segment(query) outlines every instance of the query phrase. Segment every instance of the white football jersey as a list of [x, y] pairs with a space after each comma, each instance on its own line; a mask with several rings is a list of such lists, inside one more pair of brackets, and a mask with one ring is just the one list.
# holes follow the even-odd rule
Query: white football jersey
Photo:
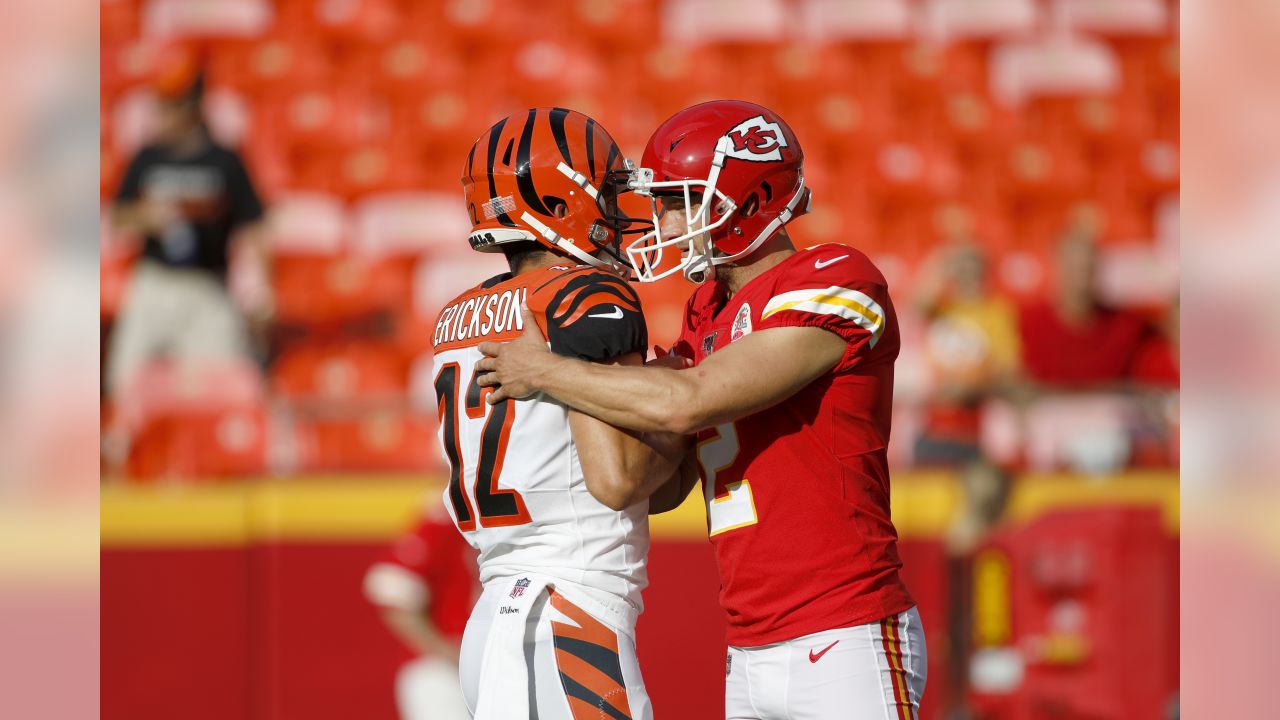
[[527, 302], [556, 353], [595, 360], [644, 351], [647, 340], [639, 300], [625, 281], [591, 268], [556, 266], [519, 275], [499, 275], [461, 295], [443, 308], [434, 333], [434, 382], [440, 417], [439, 439], [451, 476], [443, 498], [459, 530], [478, 551], [481, 583], [532, 571], [626, 599], [637, 611], [641, 608], [641, 591], [647, 583], [645, 565], [648, 548], [647, 501], [618, 512], [600, 503], [588, 492], [570, 429], [567, 406], [541, 396], [489, 406], [485, 398], [489, 390], [476, 384], [480, 342], [513, 340], [524, 331], [520, 305]]

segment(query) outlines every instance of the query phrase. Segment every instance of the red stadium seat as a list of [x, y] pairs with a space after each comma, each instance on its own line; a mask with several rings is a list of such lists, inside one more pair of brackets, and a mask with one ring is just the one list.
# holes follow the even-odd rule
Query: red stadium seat
[[358, 320], [377, 313], [394, 312], [409, 307], [411, 299], [411, 282], [413, 258], [389, 256], [377, 259], [364, 258], [342, 254], [325, 255], [312, 253], [300, 254], [278, 254], [273, 264], [273, 284], [275, 295], [277, 320], [282, 323], [309, 326], [329, 326], [346, 321]]
[[141, 0], [101, 0], [99, 21], [101, 30], [101, 39], [104, 46], [110, 41], [126, 41], [135, 39], [140, 35]]
[[1026, 37], [1042, 27], [1041, 9], [1035, 0], [928, 0], [923, 8], [924, 24], [928, 36], [945, 41], [964, 40], [991, 40], [999, 38]]
[[211, 47], [208, 71], [210, 84], [233, 86], [260, 97], [299, 86], [308, 87], [323, 87], [332, 76], [332, 62], [324, 47], [313, 38], [275, 35], [269, 37], [226, 40]]
[[319, 193], [291, 192], [276, 197], [271, 204], [269, 229], [271, 247], [274, 253], [336, 255], [342, 248], [349, 231], [345, 203], [333, 196]]
[[802, 0], [799, 9], [800, 36], [806, 41], [831, 42], [900, 40], [912, 36], [916, 19], [913, 4], [907, 0]]
[[132, 440], [126, 465], [129, 476], [136, 478], [191, 478], [245, 476], [260, 473], [265, 469], [266, 419], [260, 377], [255, 367], [239, 363], [180, 368], [162, 362], [144, 368], [116, 398], [117, 415], [129, 430]]
[[142, 19], [144, 35], [156, 38], [207, 38], [214, 37], [253, 36], [263, 34], [270, 26], [274, 15], [269, 0], [149, 0], [144, 9]]
[[381, 398], [390, 399], [402, 396], [408, 387], [408, 370], [405, 360], [394, 347], [368, 340], [357, 342], [339, 342], [327, 344], [307, 344], [285, 351], [277, 360], [271, 372], [271, 389], [279, 396], [297, 400], [345, 401], [361, 398]]
[[1046, 95], [1109, 95], [1121, 88], [1121, 67], [1117, 55], [1104, 43], [1088, 39], [1063, 35], [1057, 35], [1041, 40], [1004, 43], [993, 51], [991, 66], [992, 95], [1007, 105], [1019, 106], [1028, 98]]
[[788, 25], [789, 8], [783, 0], [667, 0], [662, 6], [662, 35], [664, 41], [685, 45], [694, 45], [711, 42], [776, 42], [784, 39], [783, 31]]
[[1052, 8], [1055, 24], [1059, 27], [1075, 32], [1116, 37], [1143, 37], [1166, 36], [1174, 29], [1170, 11], [1163, 0], [1125, 0], [1119, 3], [1112, 0], [1054, 0]]
[[426, 257], [416, 264], [413, 285], [413, 307], [415, 315], [433, 322], [448, 301], [470, 288], [493, 276], [508, 271], [508, 266], [502, 253], [479, 253], [470, 249], [464, 235], [455, 238], [449, 252], [442, 246], [439, 254]]
[[441, 468], [442, 461], [435, 436], [437, 424], [434, 415], [412, 415], [400, 410], [379, 410], [358, 413], [356, 417], [340, 418], [306, 418], [295, 421], [289, 431], [291, 435], [289, 444], [296, 452], [294, 471], [308, 473], [353, 472], [389, 472], [420, 473]]
[[353, 207], [352, 216], [353, 225], [352, 246], [354, 251], [365, 256], [376, 257], [388, 254], [416, 254], [442, 248], [445, 255], [467, 251], [465, 238], [472, 228], [461, 198], [456, 192], [441, 193], [406, 192], [374, 195], [365, 198]]

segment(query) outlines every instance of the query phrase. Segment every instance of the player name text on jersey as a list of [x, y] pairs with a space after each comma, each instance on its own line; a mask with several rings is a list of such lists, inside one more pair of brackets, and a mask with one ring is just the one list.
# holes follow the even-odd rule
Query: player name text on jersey
[[493, 292], [465, 297], [446, 307], [441, 313], [433, 335], [433, 345], [438, 348], [444, 344], [467, 341], [479, 342], [491, 335], [495, 336], [510, 331], [523, 331], [523, 318], [519, 307], [526, 301], [528, 290], [524, 287], [508, 288]]

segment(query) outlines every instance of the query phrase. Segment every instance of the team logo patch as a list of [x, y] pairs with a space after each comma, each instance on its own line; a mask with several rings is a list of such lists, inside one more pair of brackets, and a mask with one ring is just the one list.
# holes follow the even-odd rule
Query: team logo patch
[[530, 586], [530, 580], [527, 578], [521, 578], [516, 581], [512, 590], [509, 596], [514, 599], [522, 596], [526, 588]]
[[736, 316], [732, 326], [730, 342], [733, 342], [752, 332], [751, 310], [749, 304], [744, 303], [741, 307]]
[[762, 114], [743, 121], [725, 134], [732, 143], [727, 155], [736, 159], [758, 162], [781, 161], [781, 148], [789, 146], [780, 126], [776, 123], [766, 121]]
[[703, 337], [702, 344], [702, 352], [704, 356], [711, 354], [713, 352], [715, 341], [718, 335], [718, 331], [715, 331]]

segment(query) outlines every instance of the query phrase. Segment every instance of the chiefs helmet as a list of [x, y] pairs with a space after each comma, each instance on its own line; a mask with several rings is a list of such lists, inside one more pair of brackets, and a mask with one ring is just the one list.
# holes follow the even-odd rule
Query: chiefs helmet
[[[794, 133], [784, 120], [768, 108], [742, 101], [721, 100], [702, 103], [679, 112], [662, 124], [650, 138], [639, 167], [631, 176], [630, 185], [638, 194], [651, 196], [654, 229], [626, 247], [639, 280], [652, 282], [682, 270], [687, 279], [701, 282], [711, 277], [711, 266], [733, 262], [750, 254], [787, 222], [809, 211], [809, 191], [803, 182], [803, 153]], [[686, 216], [686, 233], [664, 240], [659, 231], [659, 197], [683, 197], [686, 208], [700, 207]], [[664, 268], [662, 261], [667, 248], [678, 249], [683, 254], [678, 263]], [[707, 239], [702, 249], [695, 247], [694, 239], [705, 234]]]
[[[594, 120], [578, 112], [561, 108], [535, 108], [499, 120], [473, 144], [462, 177], [466, 204], [473, 228], [468, 237], [472, 249], [482, 252], [499, 252], [505, 244], [533, 241], [576, 262], [617, 271], [627, 264], [618, 247], [623, 232], [645, 232], [647, 225], [628, 231], [634, 219], [623, 216], [617, 205], [617, 190], [624, 189], [631, 167], [608, 132]], [[599, 250], [605, 250], [613, 262], [594, 257]]]

